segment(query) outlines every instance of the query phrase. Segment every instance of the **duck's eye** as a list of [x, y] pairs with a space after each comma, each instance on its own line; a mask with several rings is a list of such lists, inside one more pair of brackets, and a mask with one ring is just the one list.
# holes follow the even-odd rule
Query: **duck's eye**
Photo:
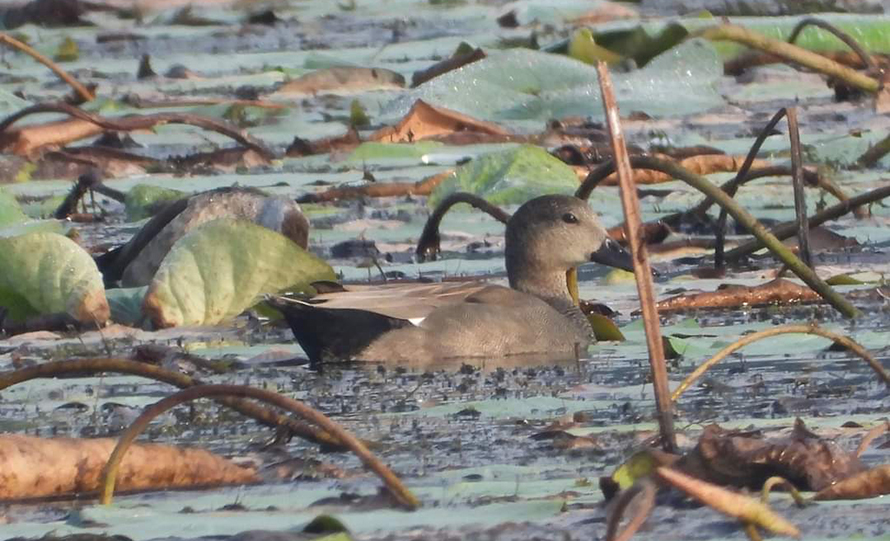
[[562, 220], [566, 223], [571, 224], [575, 224], [579, 222], [578, 218], [572, 213], [570, 212], [566, 213], [562, 216]]

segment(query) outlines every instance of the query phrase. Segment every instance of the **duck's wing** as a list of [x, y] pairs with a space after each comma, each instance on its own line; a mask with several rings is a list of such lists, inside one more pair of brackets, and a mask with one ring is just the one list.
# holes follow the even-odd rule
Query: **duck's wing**
[[350, 309], [370, 311], [393, 318], [416, 321], [426, 317], [435, 309], [462, 301], [490, 286], [482, 281], [391, 284], [372, 286], [348, 286], [341, 291], [321, 294], [311, 299], [313, 305], [330, 309]]
[[351, 360], [371, 343], [384, 334], [395, 329], [414, 326], [410, 321], [364, 310], [344, 308], [334, 309], [276, 296], [267, 296], [265, 300], [268, 304], [282, 312], [295, 337], [313, 364]]

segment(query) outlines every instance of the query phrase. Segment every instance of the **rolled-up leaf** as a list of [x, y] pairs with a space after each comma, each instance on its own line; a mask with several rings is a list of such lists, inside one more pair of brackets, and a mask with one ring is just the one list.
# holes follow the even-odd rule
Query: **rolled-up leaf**
[[45, 232], [37, 232], [0, 239], [0, 298], [0, 305], [8, 309], [12, 320], [20, 320], [30, 315], [66, 312], [80, 322], [104, 324], [108, 320], [110, 312], [101, 275], [92, 257], [77, 244], [63, 235]]
[[328, 264], [279, 233], [245, 220], [225, 218], [203, 224], [177, 241], [164, 260], [150, 285], [142, 309], [158, 328], [186, 325], [212, 325], [233, 318], [257, 302], [260, 296], [288, 289], [303, 289], [315, 281], [336, 279], [333, 270]]

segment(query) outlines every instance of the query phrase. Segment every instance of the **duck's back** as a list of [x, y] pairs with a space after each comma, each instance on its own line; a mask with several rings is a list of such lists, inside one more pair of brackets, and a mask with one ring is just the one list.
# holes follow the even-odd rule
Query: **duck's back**
[[566, 306], [567, 315], [539, 298], [509, 288], [498, 286], [487, 286], [460, 302], [434, 310], [418, 327], [398, 329], [385, 334], [373, 342], [358, 356], [359, 360], [383, 362], [392, 361], [415, 363], [433, 363], [455, 358], [494, 357], [545, 353], [554, 355], [554, 360], [566, 358], [574, 355], [576, 342], [584, 349], [591, 341], [590, 327], [571, 313], [572, 307]]

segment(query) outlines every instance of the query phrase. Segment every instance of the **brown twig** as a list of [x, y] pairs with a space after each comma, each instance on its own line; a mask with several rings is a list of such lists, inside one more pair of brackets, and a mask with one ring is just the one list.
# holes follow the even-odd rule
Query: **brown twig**
[[808, 26], [816, 26], [825, 30], [832, 34], [850, 48], [858, 57], [868, 72], [877, 72], [877, 67], [872, 58], [853, 38], [830, 23], [821, 19], [811, 17], [807, 17], [799, 21], [795, 26], [788, 39], [788, 43], [793, 44], [804, 28]]
[[769, 329], [745, 336], [720, 351], [694, 370], [673, 392], [671, 399], [676, 402], [683, 393], [709, 369], [734, 352], [752, 343], [762, 339], [783, 334], [810, 334], [820, 336], [828, 339], [860, 356], [875, 372], [886, 385], [890, 388], [890, 375], [876, 359], [862, 346], [849, 338], [824, 329], [815, 325], [788, 325]]
[[795, 107], [789, 107], [786, 112], [790, 143], [792, 168], [792, 177], [797, 225], [798, 253], [801, 261], [812, 268], [812, 259], [809, 244], [809, 229], [802, 171], [802, 162], [799, 129], [797, 118], [797, 112]]
[[[836, 219], [852, 211], [856, 208], [872, 203], [890, 196], [890, 186], [883, 186], [872, 191], [857, 195], [819, 212], [808, 218], [809, 227], [813, 228], [828, 221]], [[731, 262], [740, 259], [764, 247], [760, 239], [755, 239], [738, 246], [726, 253], [726, 261]], [[797, 226], [796, 221], [781, 223], [771, 229], [770, 233], [779, 240], [787, 239], [795, 234]]]
[[[789, 248], [784, 245], [752, 215], [705, 177], [690, 172], [674, 163], [646, 156], [638, 156], [632, 160], [636, 167], [653, 169], [665, 172], [675, 178], [683, 181], [699, 190], [729, 212], [736, 221], [767, 246], [771, 252], [790, 268], [793, 272], [830, 304], [847, 317], [857, 317], [861, 312], [816, 275], [814, 271], [800, 261]], [[855, 198], [849, 200], [846, 204], [853, 203]]]
[[357, 438], [338, 424], [320, 412], [301, 402], [267, 390], [235, 385], [202, 385], [180, 391], [150, 406], [126, 429], [108, 460], [99, 483], [102, 488], [101, 503], [108, 506], [111, 502], [118, 468], [125, 453], [129, 446], [154, 418], [179, 404], [201, 398], [224, 396], [250, 398], [271, 404], [296, 414], [333, 435], [359, 457], [364, 464], [381, 478], [395, 499], [403, 506], [411, 510], [418, 508], [420, 504], [419, 500], [406, 488], [395, 474], [384, 464]]
[[[787, 113], [786, 108], [780, 108], [759, 133], [750, 149], [742, 166], [735, 177], [728, 183], [721, 187], [730, 198], [734, 197], [740, 185], [744, 182], [756, 156], [759, 152], [762, 145], [778, 123]], [[725, 208], [721, 208], [718, 220], [714, 230], [716, 243], [715, 247], [714, 264], [716, 269], [724, 269], [724, 247], [727, 217], [727, 212]], [[710, 198], [706, 198], [703, 202], [699, 204], [697, 209], [705, 209], [698, 215], [703, 215], [714, 202]]]
[[642, 310], [654, 388], [658, 418], [663, 449], [667, 452], [673, 452], [676, 448], [671, 401], [658, 313], [656, 308], [652, 273], [645, 244], [642, 237], [639, 201], [633, 179], [631, 166], [624, 140], [617, 103], [606, 63], [599, 61], [597, 67], [605, 114], [607, 120], [620, 186], [620, 191], [626, 226], [626, 232], [633, 260], [635, 277]]
[[0, 33], [0, 43], [4, 43], [27, 54], [50, 69], [60, 78], [70, 86], [84, 101], [88, 102], [95, 99], [95, 95], [82, 84], [75, 79], [53, 61], [35, 50], [26, 44], [16, 39], [5, 33]]
[[872, 146], [857, 159], [856, 164], [860, 167], [867, 168], [875, 166], [882, 158], [890, 152], [890, 135], [889, 135]]
[[412, 76], [412, 80], [411, 87], [414, 88], [434, 78], [464, 66], [482, 59], [487, 56], [481, 48], [476, 48], [475, 50], [462, 54], [453, 56], [437, 63], [423, 70], [416, 71]]
[[[18, 370], [0, 373], [0, 391], [19, 383], [39, 378], [46, 378], [77, 374], [93, 374], [101, 372], [123, 373], [152, 379], [166, 383], [182, 389], [202, 384], [189, 376], [144, 363], [122, 358], [87, 358], [43, 363]], [[334, 436], [321, 429], [282, 415], [249, 401], [231, 398], [220, 398], [219, 402], [266, 426], [275, 427], [282, 426], [295, 435], [314, 443], [333, 446], [339, 449], [343, 449], [343, 443]]]
[[7, 117], [0, 122], [0, 133], [4, 132], [17, 121], [29, 115], [41, 113], [60, 113], [97, 126], [107, 130], [122, 131], [128, 131], [153, 128], [160, 125], [171, 124], [185, 124], [216, 132], [226, 136], [269, 159], [275, 157], [274, 153], [263, 144], [235, 126], [227, 122], [192, 114], [171, 112], [146, 115], [133, 115], [112, 119], [107, 118], [84, 111], [76, 107], [63, 103], [45, 103], [25, 108]]

